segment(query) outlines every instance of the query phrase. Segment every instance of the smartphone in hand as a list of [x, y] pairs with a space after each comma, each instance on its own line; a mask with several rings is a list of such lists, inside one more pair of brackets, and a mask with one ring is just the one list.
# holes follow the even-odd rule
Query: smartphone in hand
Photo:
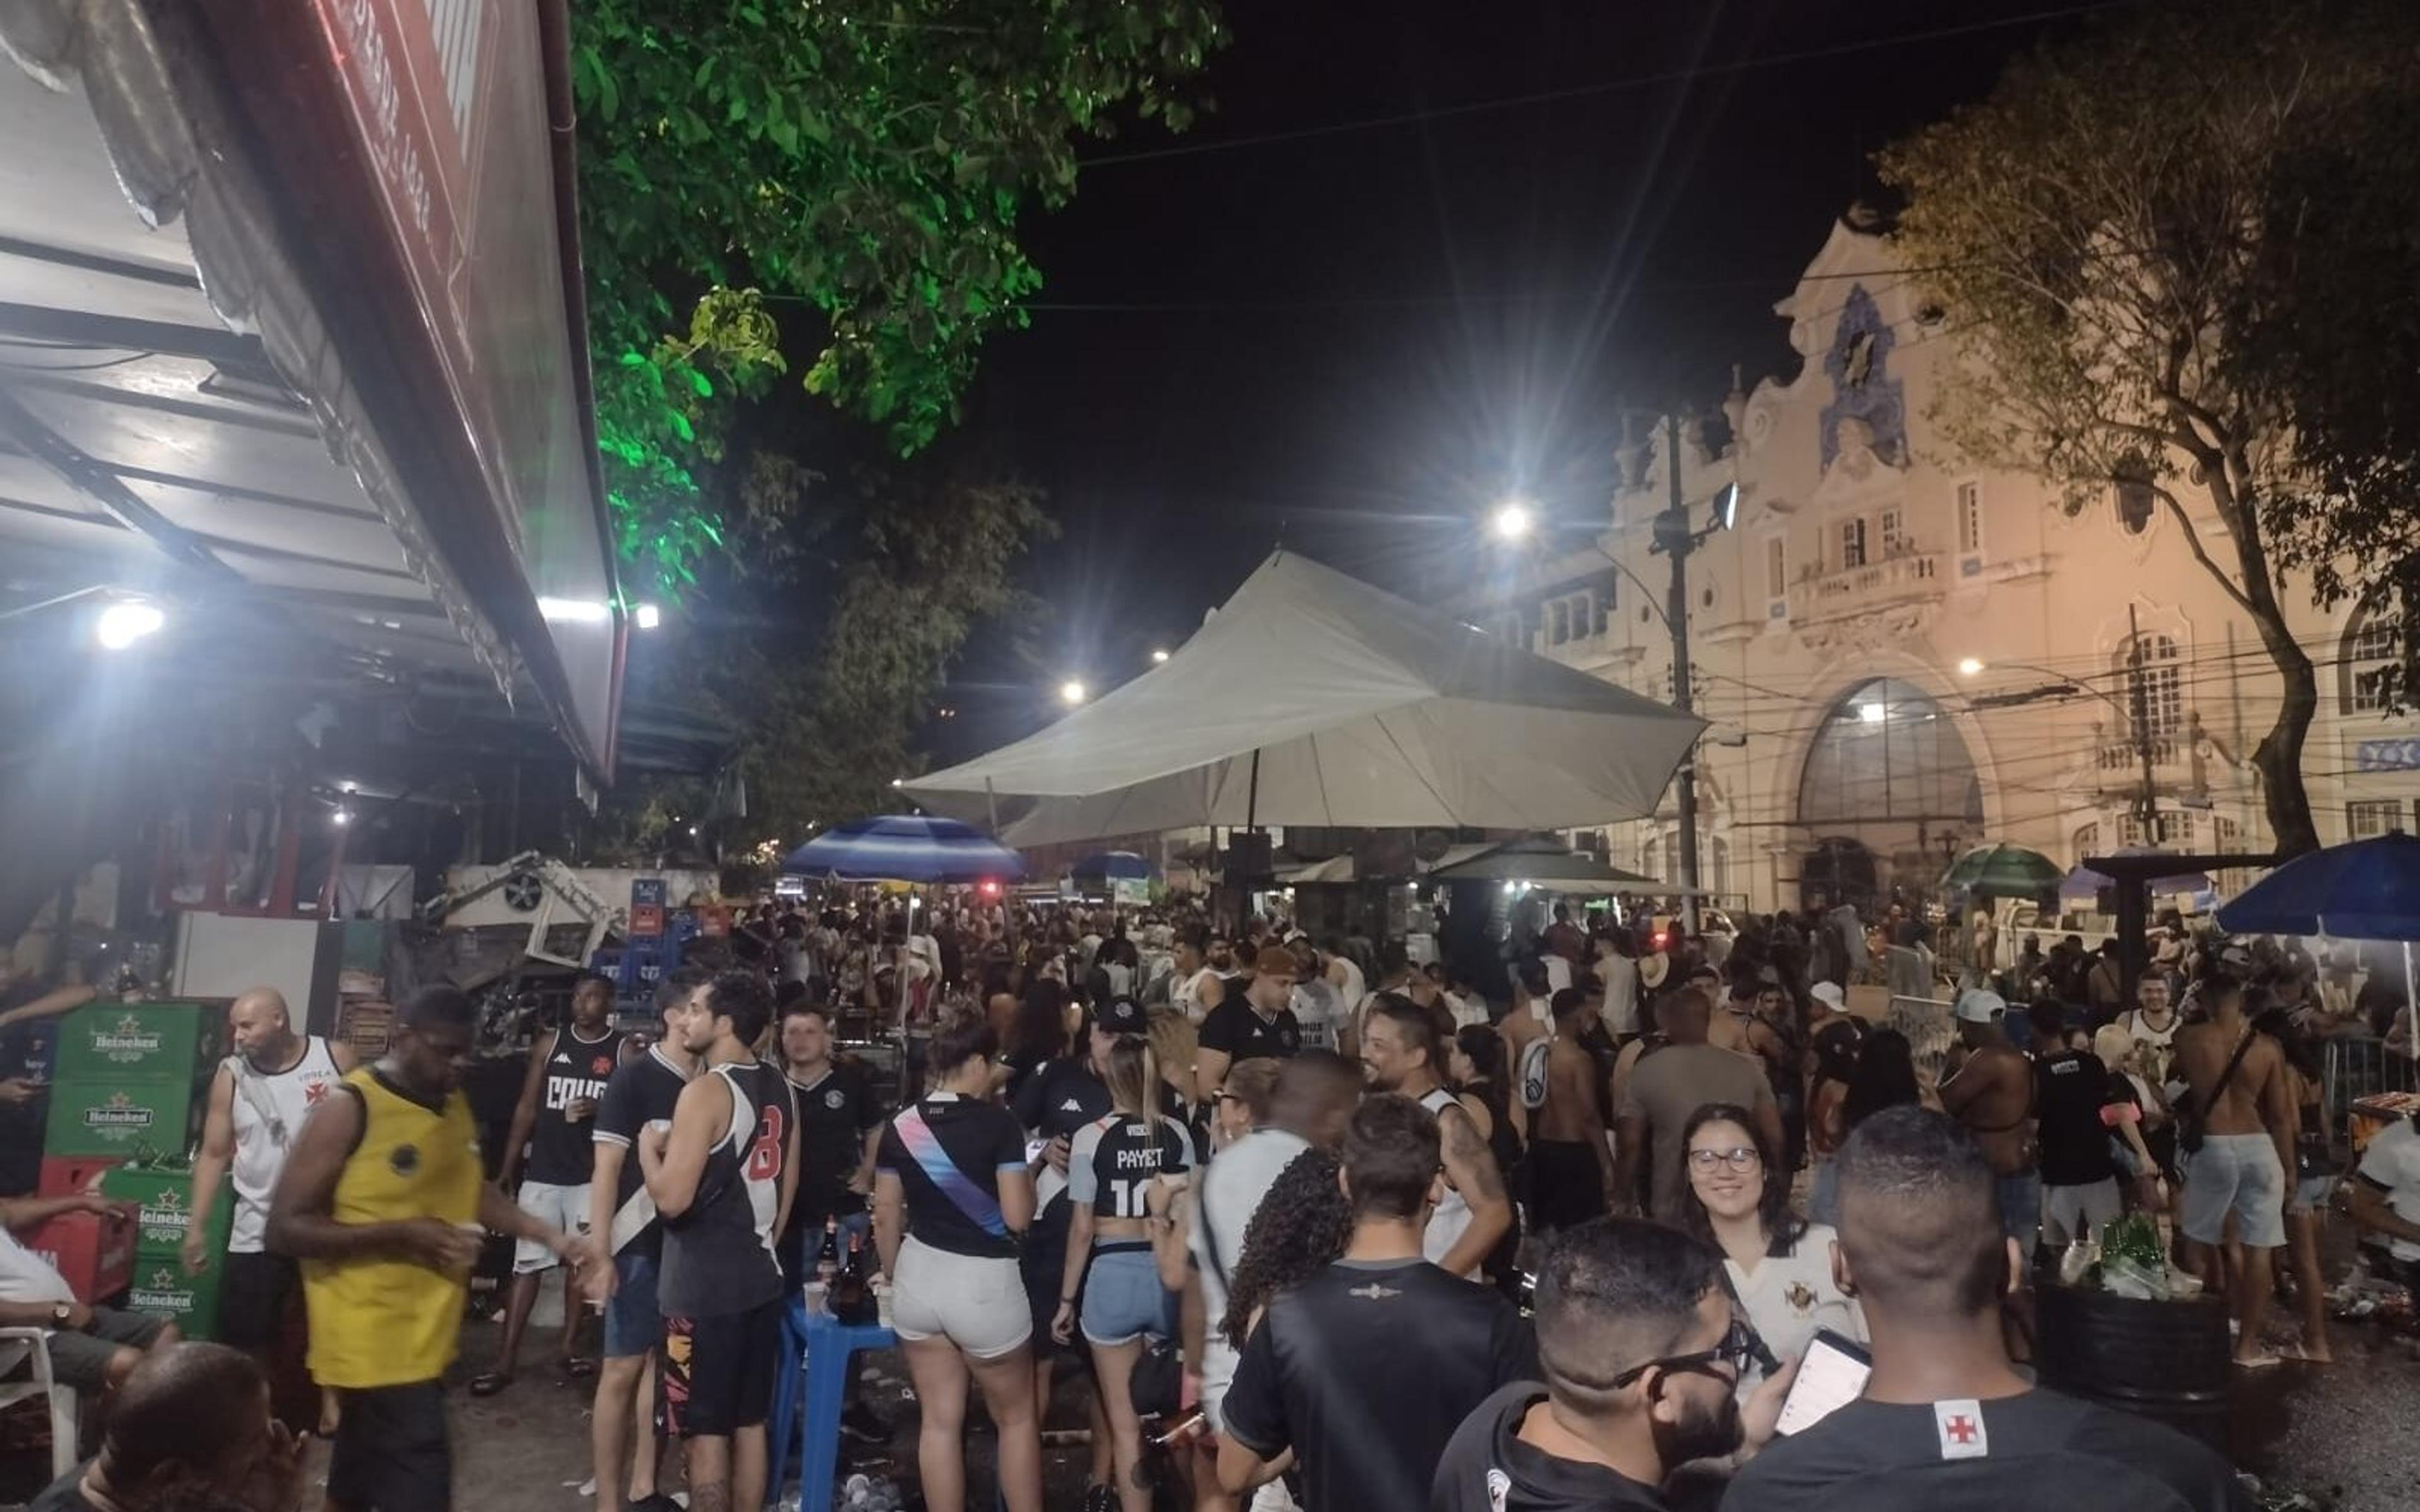
[[1802, 1361], [1777, 1420], [1776, 1432], [1786, 1437], [1807, 1428], [1840, 1407], [1859, 1397], [1871, 1372], [1871, 1356], [1865, 1348], [1827, 1329], [1817, 1331]]

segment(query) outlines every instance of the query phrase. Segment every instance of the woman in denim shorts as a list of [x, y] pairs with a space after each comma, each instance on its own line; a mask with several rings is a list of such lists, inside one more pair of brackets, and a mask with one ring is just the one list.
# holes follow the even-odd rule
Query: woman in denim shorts
[[1147, 1196], [1155, 1177], [1188, 1170], [1195, 1160], [1189, 1134], [1180, 1122], [1156, 1111], [1160, 1079], [1147, 1041], [1140, 1035], [1121, 1035], [1109, 1053], [1107, 1078], [1113, 1112], [1079, 1130], [1072, 1141], [1067, 1170], [1071, 1215], [1066, 1264], [1052, 1335], [1066, 1343], [1078, 1323], [1094, 1352], [1100, 1398], [1111, 1427], [1117, 1484], [1124, 1512], [1151, 1512], [1152, 1492], [1137, 1474], [1141, 1457], [1140, 1425], [1131, 1404], [1130, 1381], [1147, 1335], [1169, 1333], [1169, 1293], [1161, 1284], [1149, 1236]]

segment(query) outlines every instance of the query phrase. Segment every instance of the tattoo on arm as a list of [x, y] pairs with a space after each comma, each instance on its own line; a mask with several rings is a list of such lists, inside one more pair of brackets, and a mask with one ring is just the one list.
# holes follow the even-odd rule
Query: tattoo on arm
[[1455, 1180], [1466, 1201], [1502, 1201], [1505, 1192], [1487, 1142], [1480, 1136], [1472, 1119], [1459, 1109], [1448, 1109], [1444, 1123], [1446, 1161], [1455, 1171]]

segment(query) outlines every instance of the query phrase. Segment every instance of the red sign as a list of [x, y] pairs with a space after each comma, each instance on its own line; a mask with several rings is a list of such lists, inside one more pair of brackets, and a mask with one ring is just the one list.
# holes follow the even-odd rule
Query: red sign
[[661, 904], [632, 904], [629, 910], [628, 934], [633, 938], [651, 938], [662, 936], [665, 927], [665, 910]]
[[702, 908], [698, 911], [701, 935], [711, 937], [728, 936], [732, 931], [733, 916], [730, 907], [720, 905]]

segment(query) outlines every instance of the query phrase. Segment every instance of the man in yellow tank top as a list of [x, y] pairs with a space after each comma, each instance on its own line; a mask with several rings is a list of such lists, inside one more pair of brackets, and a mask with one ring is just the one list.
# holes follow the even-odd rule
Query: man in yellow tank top
[[468, 1278], [486, 1228], [545, 1244], [578, 1266], [584, 1254], [565, 1235], [521, 1211], [484, 1178], [475, 1128], [458, 1082], [472, 1042], [476, 1009], [466, 993], [442, 985], [416, 993], [397, 1012], [393, 1046], [380, 1061], [349, 1072], [303, 1126], [275, 1188], [268, 1227], [268, 1245], [300, 1260], [310, 1329], [309, 1366], [320, 1384], [339, 1394], [343, 1416], [332, 1448], [325, 1504], [331, 1512], [439, 1512], [450, 1507], [450, 1459], [440, 1378], [456, 1354]]

